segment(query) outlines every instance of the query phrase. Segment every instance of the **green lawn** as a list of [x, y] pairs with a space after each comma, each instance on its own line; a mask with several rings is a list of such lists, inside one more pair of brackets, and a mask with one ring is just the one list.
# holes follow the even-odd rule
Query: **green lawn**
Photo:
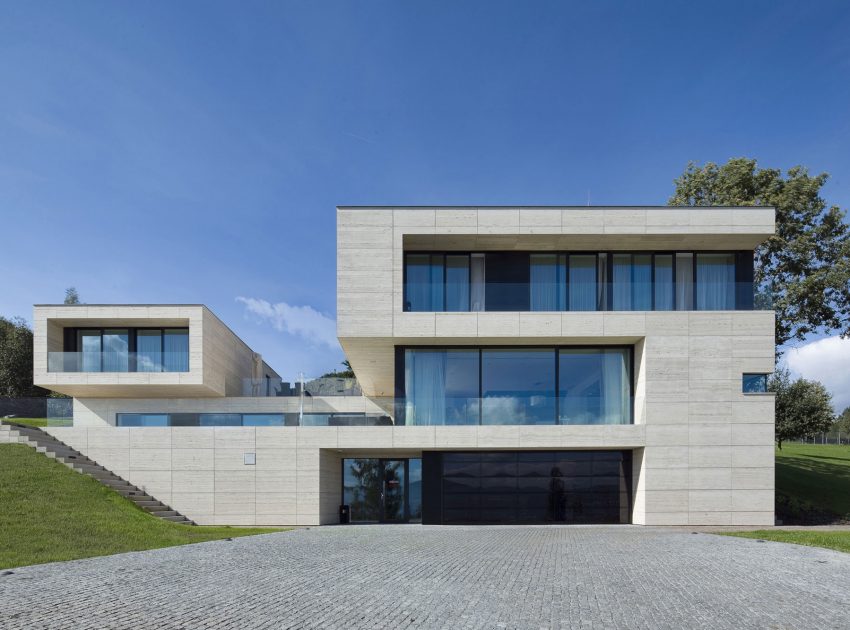
[[[776, 449], [776, 482], [778, 514], [788, 522], [807, 516], [832, 516], [850, 520], [850, 446], [785, 443], [781, 451]], [[732, 532], [727, 535], [822, 547], [850, 553], [850, 531], [759, 530], [747, 532]]]
[[16, 423], [36, 427], [44, 427], [48, 426], [48, 418], [16, 418], [4, 418], [3, 420], [7, 422]]
[[850, 446], [798, 444], [786, 443], [781, 451], [776, 449], [776, 486], [778, 495], [784, 495], [801, 504], [806, 504], [850, 519]]
[[138, 508], [131, 502], [87, 476], [80, 474], [24, 445], [2, 444], [0, 448], [0, 569], [4, 568], [178, 545], [280, 531], [272, 528], [197, 527], [173, 524], [154, 517]]
[[725, 535], [790, 543], [794, 544], [827, 548], [850, 553], [850, 531], [814, 531], [792, 530], [760, 530], [744, 532], [730, 532]]

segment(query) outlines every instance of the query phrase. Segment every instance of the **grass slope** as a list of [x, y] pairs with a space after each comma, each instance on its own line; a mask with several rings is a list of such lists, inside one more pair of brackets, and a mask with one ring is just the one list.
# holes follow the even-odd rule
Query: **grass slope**
[[808, 504], [818, 509], [834, 513], [839, 516], [850, 517], [850, 446], [797, 444], [785, 443], [781, 451], [776, 450], [776, 483], [777, 493], [784, 495], [802, 504]]
[[28, 446], [16, 444], [1, 444], [0, 449], [0, 569], [5, 568], [186, 544], [282, 530], [270, 528], [195, 527], [163, 521], [143, 511], [121, 496], [96, 481], [38, 453]]
[[731, 532], [726, 535], [755, 539], [759, 539], [832, 549], [850, 553], [850, 531], [815, 531], [793, 530], [760, 530], [744, 532]]
[[28, 426], [39, 427], [44, 427], [48, 426], [48, 418], [22, 418], [14, 417], [12, 418], [5, 418], [4, 420], [12, 423], [16, 423]]
[[[830, 513], [839, 518], [850, 519], [850, 446], [820, 445], [786, 443], [781, 451], [776, 450], [776, 483], [777, 495], [782, 508], [790, 511], [785, 518], [814, 513], [821, 514]], [[731, 532], [727, 535], [827, 548], [850, 553], [850, 531], [759, 530], [747, 532]]]

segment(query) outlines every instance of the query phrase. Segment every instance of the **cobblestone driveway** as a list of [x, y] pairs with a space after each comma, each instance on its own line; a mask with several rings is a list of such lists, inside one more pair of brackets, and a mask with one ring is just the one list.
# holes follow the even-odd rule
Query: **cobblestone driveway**
[[409, 628], [638, 628], [657, 629], [710, 628], [847, 628], [850, 623], [850, 554], [682, 531], [631, 527], [489, 527], [353, 526], [318, 528], [18, 569], [0, 578], [0, 628]]

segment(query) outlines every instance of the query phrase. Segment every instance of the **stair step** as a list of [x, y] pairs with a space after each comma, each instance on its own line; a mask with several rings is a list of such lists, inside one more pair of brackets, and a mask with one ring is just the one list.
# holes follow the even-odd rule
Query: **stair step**
[[58, 461], [83, 474], [91, 476], [103, 485], [112, 489], [153, 515], [170, 522], [195, 526], [194, 522], [107, 469], [64, 443], [38, 428], [13, 426], [0, 423], [0, 430], [8, 432], [11, 440], [31, 446], [38, 452]]

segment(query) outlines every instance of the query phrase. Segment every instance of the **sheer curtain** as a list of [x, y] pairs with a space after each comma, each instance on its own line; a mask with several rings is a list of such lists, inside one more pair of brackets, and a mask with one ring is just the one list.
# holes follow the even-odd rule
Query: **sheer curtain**
[[462, 312], [469, 311], [470, 295], [470, 284], [469, 255], [446, 255], [445, 266], [445, 288], [446, 296], [445, 310], [451, 312]]
[[128, 330], [104, 330], [103, 335], [103, 372], [127, 372], [129, 365], [129, 355]]
[[632, 280], [631, 255], [627, 254], [613, 254], [613, 301], [612, 310], [619, 311], [632, 310]]
[[676, 256], [676, 310], [693, 310], [693, 254], [687, 253], [678, 253]]
[[620, 349], [603, 349], [602, 354], [602, 391], [603, 395], [602, 408], [602, 414], [600, 420], [601, 424], [629, 424], [631, 416], [630, 412], [631, 398], [629, 375], [629, 371], [627, 363], [627, 351]]
[[734, 264], [734, 254], [720, 253], [716, 254], [697, 254], [697, 310], [734, 310], [735, 269]]
[[530, 303], [531, 311], [557, 311], [564, 310], [565, 294], [562, 285], [564, 281], [564, 274], [557, 254], [531, 254], [530, 259]]
[[668, 311], [673, 309], [673, 276], [672, 255], [655, 255], [655, 277], [654, 281], [655, 301], [654, 310], [659, 311]]
[[136, 348], [137, 352], [136, 371], [141, 372], [158, 372], [162, 371], [162, 335], [160, 330], [138, 330], [137, 335]]
[[189, 372], [189, 335], [187, 330], [177, 329], [175, 330], [165, 330], [163, 342], [164, 352], [163, 371], [170, 372]]
[[595, 255], [570, 255], [569, 260], [569, 311], [596, 311], [596, 266], [597, 260]]
[[409, 425], [427, 426], [445, 424], [446, 406], [446, 355], [444, 351], [420, 350], [405, 350], [405, 422]]
[[470, 271], [471, 284], [470, 295], [470, 311], [485, 311], [485, 254], [471, 254], [470, 261], [471, 268]]

